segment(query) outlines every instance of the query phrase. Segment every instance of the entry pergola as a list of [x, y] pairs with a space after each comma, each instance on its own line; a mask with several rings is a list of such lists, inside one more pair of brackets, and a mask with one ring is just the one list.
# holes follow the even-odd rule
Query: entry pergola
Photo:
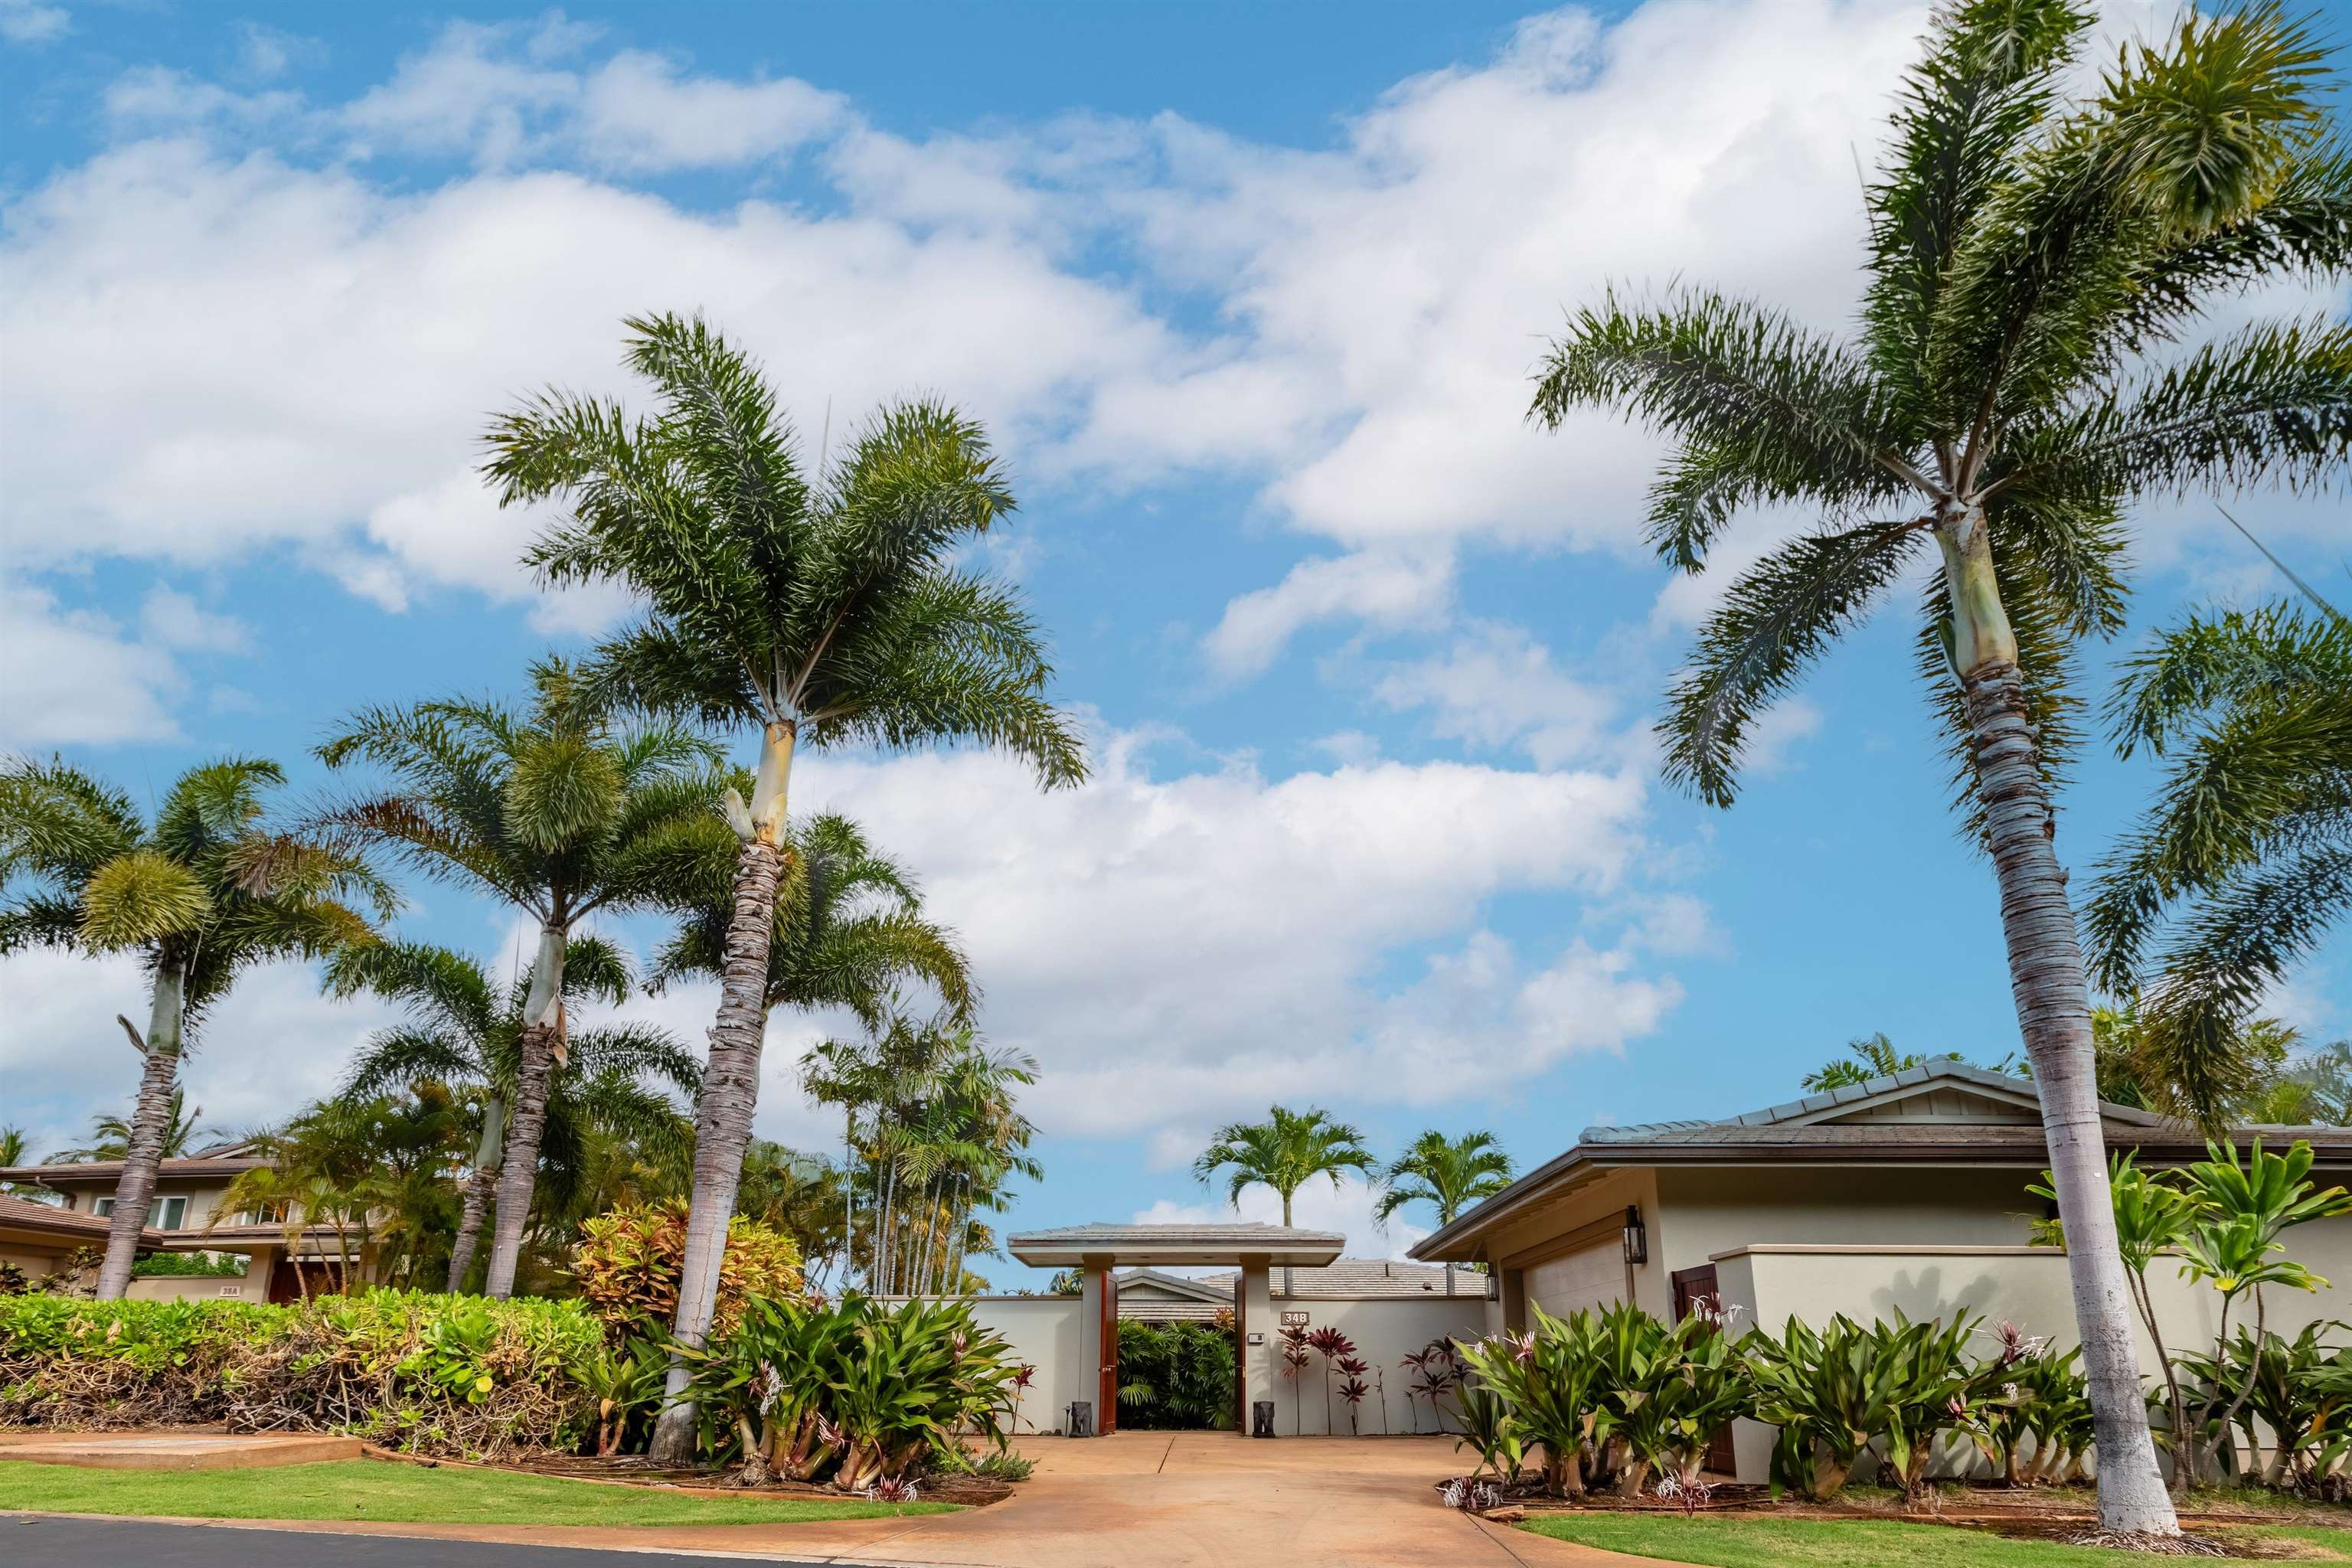
[[1033, 1267], [1080, 1270], [1084, 1287], [1077, 1386], [1096, 1389], [1096, 1430], [1106, 1435], [1117, 1429], [1118, 1307], [1114, 1270], [1121, 1267], [1237, 1268], [1234, 1300], [1236, 1368], [1234, 1413], [1235, 1431], [1247, 1433], [1252, 1403], [1275, 1399], [1278, 1333], [1270, 1291], [1270, 1270], [1279, 1267], [1325, 1267], [1339, 1258], [1345, 1235], [1261, 1224], [1204, 1225], [1088, 1225], [1018, 1234], [1006, 1238], [1013, 1258]]

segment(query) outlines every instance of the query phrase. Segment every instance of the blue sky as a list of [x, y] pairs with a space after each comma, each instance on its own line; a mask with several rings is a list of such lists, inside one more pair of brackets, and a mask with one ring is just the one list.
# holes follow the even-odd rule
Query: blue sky
[[[221, 750], [283, 757], [304, 792], [322, 782], [306, 752], [343, 710], [449, 690], [510, 691], [534, 653], [583, 647], [626, 608], [607, 597], [543, 598], [511, 564], [533, 521], [491, 509], [470, 475], [484, 416], [548, 381], [630, 395], [615, 359], [624, 312], [701, 309], [764, 359], [810, 439], [894, 395], [935, 390], [990, 422], [1024, 503], [991, 560], [1030, 595], [1096, 743], [1097, 782], [1049, 798], [985, 755], [810, 758], [797, 801], [851, 812], [907, 862], [975, 953], [991, 1039], [1036, 1053], [1047, 1179], [1017, 1211], [1020, 1225], [1195, 1212], [1213, 1203], [1181, 1167], [1212, 1126], [1276, 1100], [1328, 1104], [1389, 1150], [1423, 1127], [1493, 1126], [1525, 1163], [1549, 1158], [1591, 1121], [1721, 1113], [1772, 1102], [1856, 1033], [1995, 1060], [2017, 1045], [1989, 873], [1952, 834], [1939, 745], [1910, 666], [1907, 593], [1778, 712], [1735, 810], [1701, 809], [1656, 779], [1647, 721], [1719, 579], [1670, 577], [1639, 544], [1648, 437], [1600, 418], [1545, 437], [1522, 424], [1528, 368], [1561, 312], [1608, 285], [1706, 279], [1839, 326], [1856, 295], [1856, 159], [1866, 164], [1925, 7], [1860, 0], [1682, 0], [1637, 7], [1108, 5], [318, 7], [0, 0], [0, 331], [9, 347], [0, 397], [0, 745], [63, 752], [144, 793]], [[140, 1000], [128, 966], [34, 954], [0, 963], [0, 1116], [58, 1143], [133, 1087], [110, 1017]], [[241, 1130], [325, 1090], [380, 1009], [323, 1002], [296, 966], [256, 975], [213, 1019], [187, 1075], [211, 1121]], [[2282, 586], [2207, 504], [2137, 519], [2135, 641], [2191, 602], [2272, 595]], [[2238, 512], [2309, 576], [2342, 581], [2343, 499], [2253, 496]], [[2094, 752], [2066, 801], [2060, 850], [2085, 876], [2152, 779]], [[417, 885], [404, 930], [506, 957], [514, 921], [452, 889]], [[835, 1019], [774, 1021], [761, 1130], [814, 1143], [826, 1129], [793, 1094], [793, 1059]], [[2346, 1030], [2352, 995], [2341, 939], [2276, 999], [2320, 1038]], [[1353, 1191], [1302, 1211], [1386, 1252]], [[698, 1039], [709, 998], [696, 992], [631, 1005]], [[1765, 514], [1733, 535], [1734, 564], [1806, 521]], [[2346, 303], [2291, 290], [2230, 305], [2228, 318]], [[2117, 5], [2112, 28], [2145, 26], [2169, 8]]]

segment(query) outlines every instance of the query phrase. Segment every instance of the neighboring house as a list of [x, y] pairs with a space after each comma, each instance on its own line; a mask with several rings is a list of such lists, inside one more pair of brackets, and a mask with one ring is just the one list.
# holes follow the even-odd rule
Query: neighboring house
[[[297, 1225], [290, 1239], [287, 1214], [217, 1214], [220, 1200], [239, 1174], [271, 1164], [248, 1143], [220, 1143], [161, 1163], [142, 1249], [240, 1257], [247, 1263], [243, 1276], [150, 1276], [132, 1279], [131, 1299], [220, 1298], [285, 1301], [337, 1286], [340, 1247], [332, 1226]], [[0, 1168], [0, 1180], [58, 1193], [58, 1205], [0, 1197], [0, 1256], [37, 1278], [54, 1273], [75, 1250], [87, 1247], [103, 1248], [122, 1163], [115, 1160]], [[372, 1258], [353, 1241], [356, 1279], [369, 1279]], [[47, 1215], [48, 1241], [37, 1251], [29, 1245]], [[19, 1251], [44, 1263], [37, 1268], [17, 1258]]]
[[[1700, 1298], [1717, 1297], [1739, 1325], [1776, 1331], [1792, 1316], [1817, 1323], [1840, 1311], [1861, 1321], [1974, 1312], [2070, 1343], [2075, 1340], [2068, 1271], [2063, 1253], [2027, 1246], [2029, 1223], [2045, 1211], [2024, 1189], [2048, 1164], [2034, 1084], [1956, 1062], [1935, 1062], [1848, 1088], [1729, 1119], [1586, 1128], [1574, 1146], [1413, 1247], [1415, 1259], [1485, 1262], [1495, 1278], [1489, 1329], [1518, 1331], [1537, 1306], [1556, 1316], [1626, 1299], [1660, 1316], [1680, 1317]], [[2352, 1276], [2352, 1215], [2309, 1223], [2286, 1234], [2288, 1253], [2335, 1283], [2316, 1295], [2272, 1289], [2266, 1297], [2270, 1327], [2291, 1336], [2311, 1321], [2342, 1317]], [[2110, 1150], [2137, 1150], [2143, 1167], [2164, 1167], [2205, 1157], [2195, 1130], [2146, 1111], [2107, 1103], [2101, 1111]], [[2160, 1325], [2174, 1350], [2211, 1345], [2220, 1297], [2161, 1260], [2148, 1272]], [[2352, 1185], [2352, 1129], [2266, 1126], [2238, 1131], [2241, 1147], [2258, 1135], [2273, 1149], [2301, 1139], [2313, 1144], [2320, 1184]], [[1736, 1436], [1740, 1479], [1764, 1479], [1769, 1429], [1743, 1422]], [[2141, 1343], [2142, 1364], [2155, 1373], [2153, 1351]]]
[[[1443, 1298], [1446, 1289], [1444, 1268], [1383, 1259], [1341, 1258], [1326, 1267], [1292, 1268], [1293, 1289], [1286, 1291], [1281, 1272], [1272, 1276], [1269, 1293], [1275, 1301], [1338, 1301]], [[1139, 1268], [1117, 1274], [1117, 1302], [1119, 1317], [1145, 1321], [1208, 1321], [1232, 1310], [1235, 1274], [1226, 1272], [1187, 1278]], [[1455, 1297], [1473, 1305], [1486, 1293], [1487, 1279], [1475, 1271], [1460, 1270], [1455, 1276]]]

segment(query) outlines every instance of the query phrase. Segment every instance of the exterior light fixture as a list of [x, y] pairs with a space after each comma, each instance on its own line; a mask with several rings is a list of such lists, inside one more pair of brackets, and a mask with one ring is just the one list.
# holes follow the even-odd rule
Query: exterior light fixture
[[1638, 1205], [1629, 1205], [1625, 1210], [1622, 1232], [1623, 1261], [1630, 1266], [1644, 1265], [1648, 1261], [1645, 1226]]

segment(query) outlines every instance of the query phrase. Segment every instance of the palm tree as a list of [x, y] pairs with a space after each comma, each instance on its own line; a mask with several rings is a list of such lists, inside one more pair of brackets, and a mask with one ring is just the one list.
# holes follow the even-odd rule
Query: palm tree
[[2093, 15], [2075, 0], [1971, 0], [1943, 12], [1898, 103], [1885, 170], [1869, 190], [1870, 278], [1857, 338], [1842, 342], [1769, 309], [1689, 289], [1637, 310], [1612, 300], [1578, 314], [1547, 356], [1532, 414], [1553, 426], [1579, 407], [1612, 407], [1645, 418], [1678, 443], [1651, 497], [1652, 537], [1665, 558], [1694, 572], [1742, 507], [1769, 502], [1818, 508], [1826, 522], [1738, 574], [1706, 623], [1664, 722], [1667, 775], [1717, 805], [1730, 803], [1748, 729], [1841, 632], [1859, 623], [1932, 547], [1938, 562], [1919, 628], [1919, 663], [1953, 738], [1959, 792], [1996, 870], [2018, 1014], [2043, 1107], [2095, 1412], [2103, 1529], [2117, 1533], [2178, 1532], [2148, 1437], [2105, 1184], [2084, 964], [2054, 838], [2053, 780], [2067, 752], [2070, 649], [2120, 623], [2119, 558], [2127, 508], [2145, 498], [2258, 482], [2319, 483], [2344, 460], [2352, 416], [2352, 328], [2341, 323], [2258, 324], [2136, 374], [2141, 351], [2177, 345], [2205, 306], [2273, 274], [2339, 269], [2352, 259], [2352, 154], [2326, 138], [2318, 47], [2272, 4], [2188, 17], [2168, 46], [2128, 48], [2089, 102], [2062, 96]]
[[2105, 860], [2084, 921], [2096, 973], [2109, 988], [2139, 991], [2138, 1055], [2174, 1092], [2159, 1109], [2189, 1115], [2217, 1131], [2238, 1103], [2260, 1094], [2268, 1052], [2255, 1009], [2263, 994], [2352, 910], [2352, 623], [2326, 610], [2309, 616], [2284, 605], [2187, 617], [2128, 662], [2109, 706], [2117, 749], [2126, 758], [2141, 748], [2170, 761], [2155, 805]]
[[[537, 975], [527, 973], [501, 992], [477, 960], [425, 944], [387, 943], [343, 955], [329, 966], [327, 986], [339, 996], [366, 990], [404, 1005], [409, 1021], [373, 1036], [349, 1070], [341, 1094], [345, 1100], [366, 1100], [394, 1088], [436, 1083], [475, 1095], [483, 1108], [473, 1172], [464, 1183], [445, 1288], [454, 1293], [463, 1287], [501, 1168], [499, 1107], [520, 1104], [526, 1024]], [[593, 1122], [636, 1139], [684, 1141], [673, 1102], [644, 1082], [649, 1075], [691, 1095], [698, 1085], [699, 1067], [692, 1055], [663, 1029], [623, 1023], [571, 1034], [562, 1060], [551, 1064], [546, 1083], [533, 1187], [551, 1170], [567, 1191], [578, 1183], [581, 1152]], [[567, 943], [560, 997], [567, 1007], [595, 999], [615, 1005], [628, 995], [633, 979], [621, 951], [597, 937], [574, 936]]]
[[[157, 1158], [171, 1159], [184, 1156], [199, 1139], [217, 1138], [217, 1131], [201, 1126], [202, 1108], [186, 1110], [184, 1086], [174, 1086], [170, 1094]], [[83, 1163], [125, 1159], [131, 1137], [131, 1124], [118, 1115], [105, 1114], [93, 1119], [90, 1145], [58, 1152], [49, 1157], [51, 1163]]]
[[206, 1014], [247, 967], [284, 956], [319, 957], [375, 938], [368, 919], [342, 900], [358, 897], [385, 918], [394, 905], [391, 888], [352, 858], [265, 821], [265, 796], [285, 782], [278, 763], [234, 757], [192, 768], [178, 777], [147, 824], [126, 794], [58, 760], [0, 762], [0, 954], [36, 944], [140, 954], [152, 980], [146, 1032], [117, 1017], [144, 1063], [97, 1286], [101, 1300], [123, 1296], [151, 1205], [182, 1060]]
[[[751, 797], [729, 802], [740, 848], [724, 947], [721, 994], [698, 1117], [697, 1163], [675, 1334], [688, 1347], [702, 1343], [715, 1303], [720, 1258], [757, 1097], [768, 946], [782, 857], [790, 768], [796, 747], [878, 743], [900, 748], [963, 737], [1005, 749], [1030, 761], [1046, 786], [1074, 784], [1085, 776], [1078, 737], [1043, 695], [1051, 674], [1034, 624], [1008, 590], [957, 564], [957, 553], [1014, 504], [981, 427], [938, 402], [897, 405], [878, 413], [838, 464], [821, 464], [814, 484], [803, 473], [791, 432], [757, 366], [701, 321], [666, 315], [628, 321], [627, 363], [654, 386], [660, 412], [631, 421], [617, 405], [551, 392], [522, 405], [493, 426], [487, 469], [506, 504], [560, 499], [571, 512], [527, 556], [548, 584], [622, 582], [642, 597], [647, 618], [600, 654], [598, 676], [627, 700], [761, 734], [761, 756]], [[691, 1450], [694, 1420], [683, 1360], [673, 1363], [655, 1452], [675, 1461]]]
[[[1511, 1181], [1514, 1164], [1492, 1131], [1476, 1131], [1451, 1140], [1436, 1130], [1426, 1130], [1388, 1166], [1383, 1177], [1385, 1189], [1374, 1215], [1383, 1224], [1408, 1204], [1425, 1203], [1434, 1210], [1441, 1227], [1453, 1223], [1467, 1207], [1503, 1190]], [[1446, 1295], [1455, 1294], [1455, 1267], [1450, 1260], [1445, 1266]]]
[[517, 1073], [485, 1125], [485, 1140], [503, 1137], [486, 1294], [511, 1295], [537, 1172], [551, 1083], [569, 1048], [562, 1007], [568, 946], [590, 917], [648, 907], [675, 894], [679, 871], [730, 838], [717, 813], [716, 749], [681, 728], [663, 722], [625, 727], [566, 662], [551, 658], [532, 667], [533, 701], [521, 711], [494, 700], [454, 699], [357, 712], [319, 751], [331, 767], [369, 762], [392, 778], [391, 791], [337, 803], [319, 820], [359, 846], [387, 852], [431, 876], [482, 889], [526, 912], [541, 928], [530, 994], [525, 998]]
[[[1250, 1185], [1265, 1184], [1280, 1196], [1283, 1226], [1291, 1226], [1294, 1194], [1318, 1174], [1328, 1176], [1335, 1191], [1342, 1187], [1342, 1172], [1355, 1171], [1370, 1178], [1381, 1169], [1356, 1127], [1334, 1121], [1319, 1107], [1297, 1113], [1278, 1105], [1270, 1107], [1268, 1121], [1256, 1123], [1234, 1122], [1220, 1129], [1194, 1163], [1194, 1174], [1206, 1184], [1222, 1171], [1227, 1172], [1227, 1202], [1234, 1205]], [[1292, 1268], [1285, 1266], [1284, 1292], [1290, 1295], [1295, 1283]]]

